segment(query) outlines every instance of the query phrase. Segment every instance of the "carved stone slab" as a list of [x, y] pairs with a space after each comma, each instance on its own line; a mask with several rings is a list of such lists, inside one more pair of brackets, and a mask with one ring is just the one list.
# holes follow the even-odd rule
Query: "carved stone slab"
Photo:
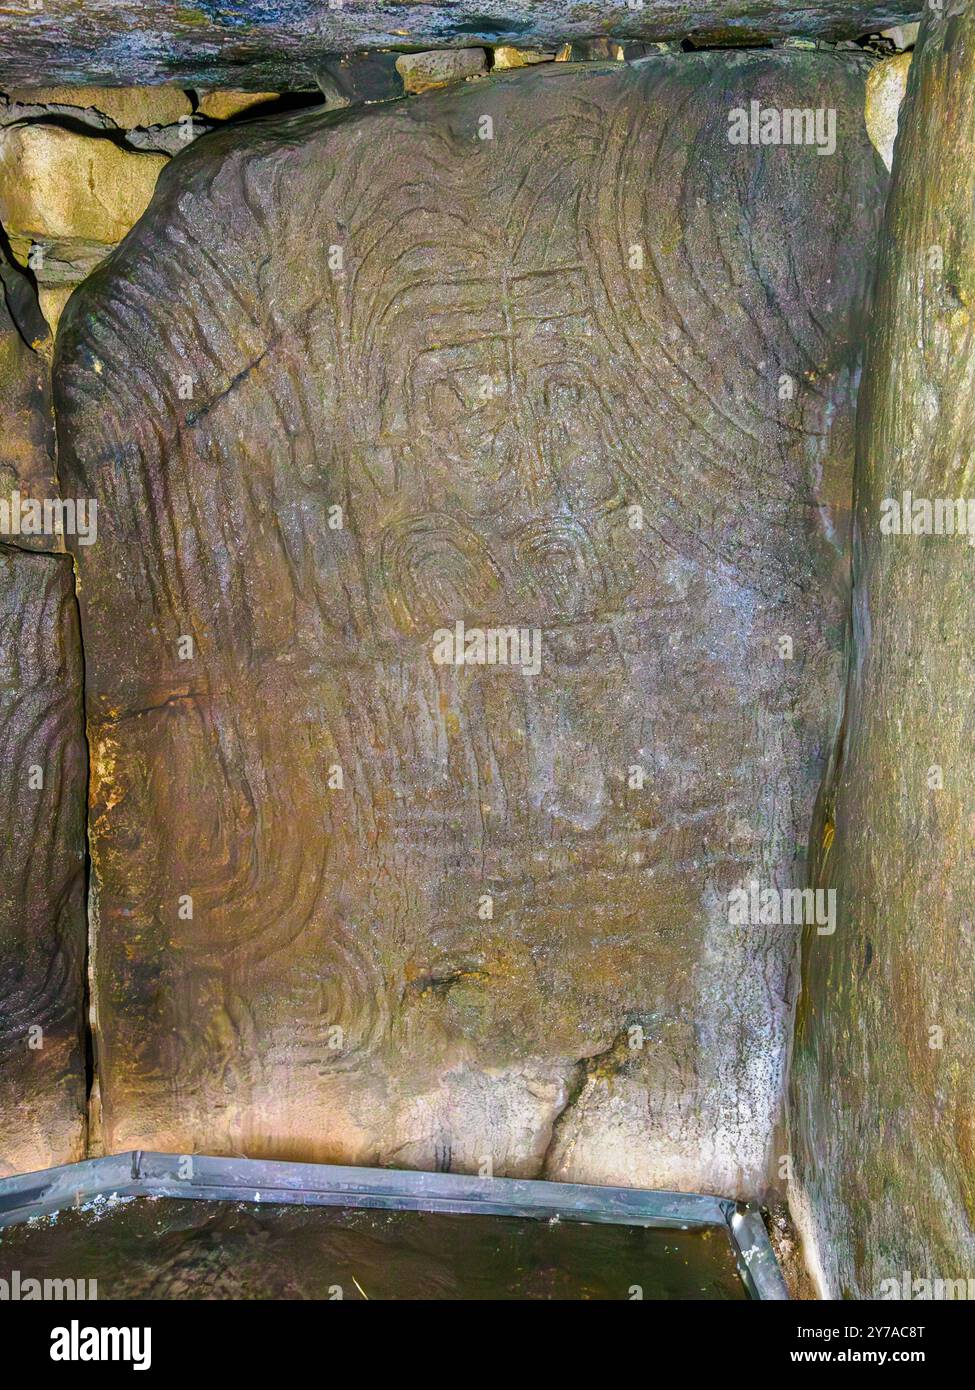
[[[290, 116], [201, 140], [164, 172], [151, 207], [123, 245], [69, 302], [54, 364], [63, 480], [99, 501], [99, 544], [78, 552], [93, 766], [91, 809], [99, 1054], [107, 1147], [281, 1155], [742, 1192], [761, 1186], [781, 1090], [796, 928], [730, 923], [728, 895], [737, 884], [801, 882], [811, 805], [838, 710], [852, 376], [885, 174], [863, 131], [863, 68], [826, 55], [698, 55], [620, 67], [525, 72], [365, 113]], [[732, 112], [759, 107], [833, 110], [836, 148], [732, 144]], [[521, 664], [448, 664], [436, 657], [461, 622], [467, 632], [524, 631]]]

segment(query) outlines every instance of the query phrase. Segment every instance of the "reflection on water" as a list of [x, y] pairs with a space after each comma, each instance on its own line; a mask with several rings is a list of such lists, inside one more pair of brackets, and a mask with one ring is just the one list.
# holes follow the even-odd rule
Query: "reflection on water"
[[99, 1299], [629, 1299], [639, 1287], [645, 1299], [741, 1299], [747, 1296], [736, 1271], [731, 1243], [724, 1229], [670, 1230], [503, 1217], [275, 1205], [237, 1205], [188, 1200], [139, 1198], [92, 1201], [83, 1207], [0, 1230], [0, 1277], [9, 1281], [14, 1270], [23, 1279], [96, 1279]]

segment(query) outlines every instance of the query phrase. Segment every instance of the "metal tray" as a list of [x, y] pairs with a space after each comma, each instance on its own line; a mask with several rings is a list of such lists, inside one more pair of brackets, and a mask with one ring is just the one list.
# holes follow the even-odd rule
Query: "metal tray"
[[789, 1297], [759, 1211], [752, 1206], [708, 1195], [503, 1178], [484, 1178], [453, 1174], [132, 1151], [0, 1180], [0, 1228], [78, 1205], [98, 1196], [146, 1196], [204, 1200], [215, 1202], [321, 1205], [521, 1217], [533, 1219], [609, 1223], [659, 1228], [724, 1227], [728, 1232], [742, 1281], [751, 1299], [784, 1300]]

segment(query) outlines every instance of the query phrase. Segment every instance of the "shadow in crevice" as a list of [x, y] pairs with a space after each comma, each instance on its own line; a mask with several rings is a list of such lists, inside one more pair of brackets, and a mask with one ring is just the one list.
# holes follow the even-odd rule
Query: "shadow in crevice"
[[30, 268], [23, 267], [15, 259], [5, 230], [0, 224], [0, 275], [6, 307], [15, 328], [27, 347], [36, 352], [50, 337], [50, 329], [40, 308], [37, 280]]

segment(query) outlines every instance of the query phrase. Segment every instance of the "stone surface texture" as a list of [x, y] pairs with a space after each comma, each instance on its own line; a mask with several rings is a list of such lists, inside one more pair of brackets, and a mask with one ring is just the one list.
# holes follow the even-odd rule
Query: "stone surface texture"
[[902, 117], [880, 258], [876, 309], [868, 347], [858, 430], [854, 620], [844, 744], [822, 811], [820, 881], [838, 892], [837, 934], [806, 943], [792, 1088], [796, 1177], [793, 1200], [821, 1286], [833, 1297], [878, 1298], [886, 1281], [970, 1278], [975, 1258], [975, 939], [972, 835], [975, 828], [975, 771], [972, 760], [975, 551], [965, 535], [884, 535], [879, 528], [885, 499], [972, 498], [975, 419], [975, 8], [949, 2], [923, 23]]
[[366, 49], [466, 48], [481, 44], [548, 45], [603, 35], [627, 39], [696, 39], [702, 43], [749, 43], [801, 33], [828, 39], [852, 39], [919, 16], [924, 0], [646, 0], [638, 7], [621, 0], [581, 5], [565, 0], [464, 0], [455, 3], [423, 3], [419, 0], [275, 0], [241, 0], [233, 6], [175, 6], [154, 0], [44, 0], [43, 5], [0, 9], [0, 85], [175, 83], [191, 87], [225, 85], [254, 90], [314, 87], [318, 63], [330, 55]]
[[[99, 503], [99, 544], [77, 552], [87, 668], [98, 1056], [107, 1147], [259, 1154], [751, 1193], [763, 1188], [792, 1015], [795, 928], [729, 926], [727, 893], [740, 881], [801, 882], [812, 806], [838, 716], [856, 354], [886, 179], [863, 126], [865, 63], [828, 53], [662, 55], [637, 66], [542, 66], [367, 110], [283, 116], [201, 138], [164, 171], [150, 209], [120, 249], [71, 297], [60, 326], [54, 369], [62, 479]], [[767, 107], [829, 105], [839, 112], [836, 154], [730, 145], [728, 108], [757, 98]], [[518, 626], [541, 635], [541, 670], [436, 664], [431, 638], [460, 619], [469, 628]]]
[[[0, 462], [0, 499], [9, 499], [13, 491], [40, 500], [57, 495], [53, 454], [54, 428], [51, 399], [49, 362], [25, 342], [7, 307], [3, 287], [0, 286]], [[34, 548], [50, 548], [50, 540], [42, 537], [19, 537], [17, 543]], [[5, 538], [0, 530], [0, 542]]]
[[26, 266], [32, 246], [40, 248], [44, 256], [36, 268], [38, 281], [50, 285], [79, 282], [118, 243], [146, 208], [160, 172], [168, 160], [166, 155], [128, 151], [106, 138], [79, 134], [54, 125], [31, 123], [0, 128], [0, 220], [17, 261]]
[[492, 51], [492, 69], [499, 70], [523, 67], [554, 60], [555, 52], [544, 52], [537, 50], [519, 48], [509, 45], [499, 45]]
[[899, 115], [906, 91], [909, 72], [913, 56], [912, 52], [905, 52], [877, 64], [868, 77], [865, 116], [868, 133], [873, 144], [882, 158], [888, 170], [892, 168], [894, 148], [898, 130]]
[[34, 554], [0, 543], [0, 963], [0, 1176], [76, 1161], [84, 1156], [86, 1091], [83, 1015], [86, 940], [84, 831], [86, 768], [82, 702], [83, 678], [71, 558], [66, 555]]
[[443, 50], [402, 55], [396, 59], [396, 68], [402, 79], [405, 91], [414, 95], [456, 82], [483, 75], [487, 69], [487, 56], [484, 49], [463, 49], [459, 50]]
[[228, 90], [216, 90], [200, 92], [197, 110], [200, 115], [216, 120], [226, 120], [238, 115], [252, 107], [277, 100], [278, 92], [251, 92]]
[[916, 43], [920, 26], [918, 21], [910, 24], [901, 25], [882, 31], [882, 37], [890, 39], [899, 50], [905, 50], [913, 47]]
[[66, 87], [9, 89], [6, 94], [11, 103], [32, 104], [96, 111], [123, 130], [171, 124], [193, 111], [192, 102], [185, 92], [175, 87]]
[[49, 327], [52, 336], [56, 334], [61, 314], [74, 288], [73, 284], [46, 287], [42, 285], [38, 287], [38, 299], [40, 309]]

